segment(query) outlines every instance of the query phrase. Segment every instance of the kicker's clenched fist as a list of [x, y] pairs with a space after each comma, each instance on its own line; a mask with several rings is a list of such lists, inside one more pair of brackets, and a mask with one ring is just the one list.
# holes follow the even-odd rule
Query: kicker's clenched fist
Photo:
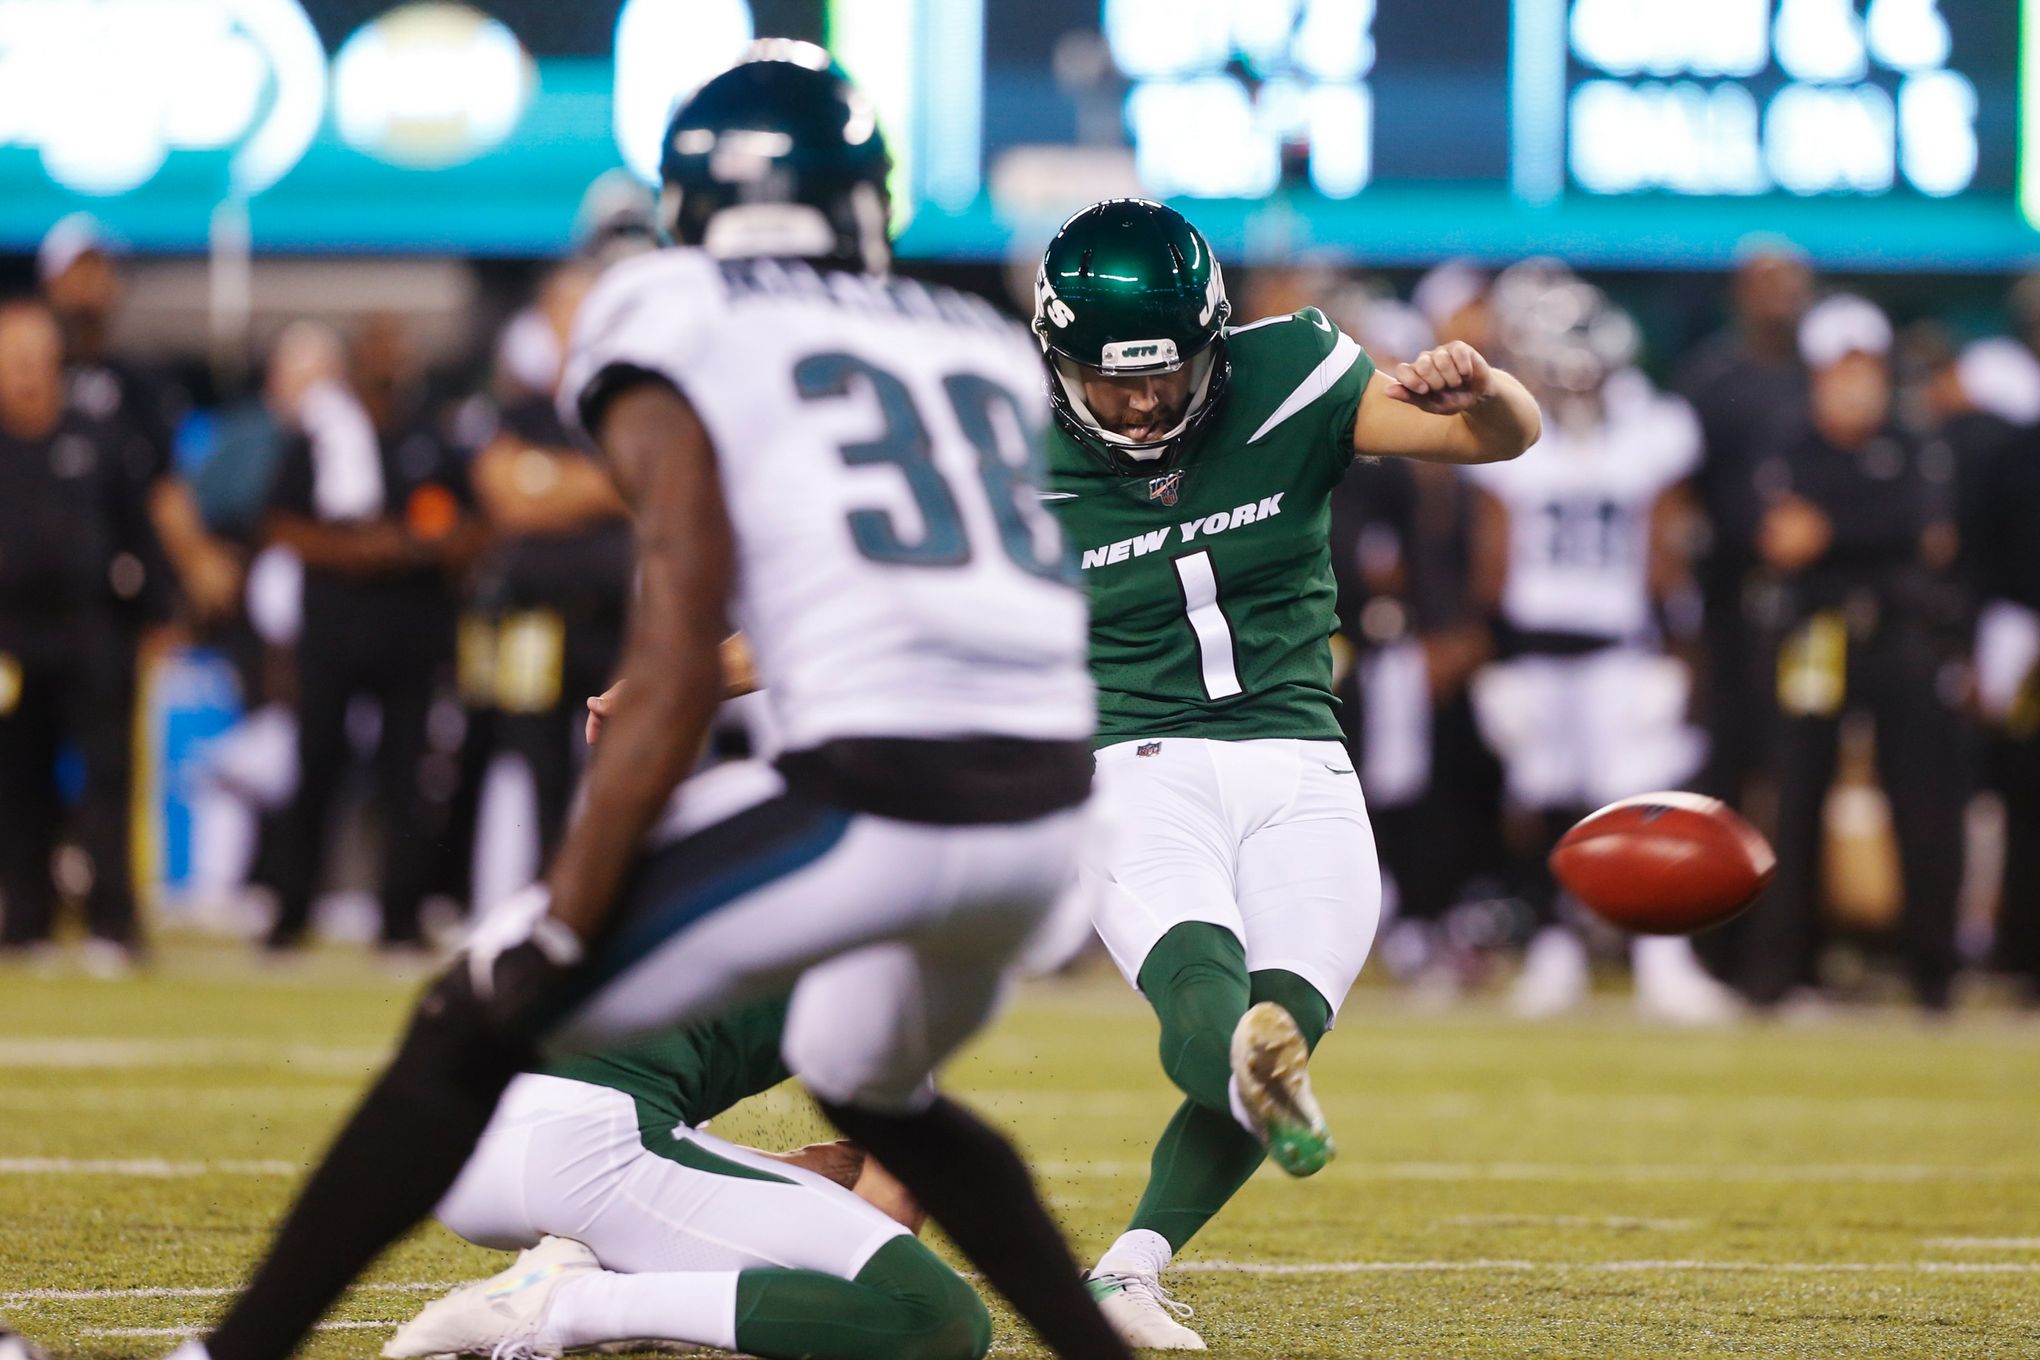
[[1468, 343], [1456, 341], [1427, 350], [1410, 362], [1398, 365], [1388, 376], [1387, 396], [1436, 414], [1452, 415], [1466, 410], [1490, 394], [1492, 370], [1486, 359]]

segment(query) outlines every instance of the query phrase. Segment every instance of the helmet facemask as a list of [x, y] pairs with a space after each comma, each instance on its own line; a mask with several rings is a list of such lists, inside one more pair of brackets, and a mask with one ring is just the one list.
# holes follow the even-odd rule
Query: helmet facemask
[[[1216, 341], [1185, 359], [1176, 357], [1173, 341], [1150, 342], [1171, 357], [1135, 368], [1114, 363], [1111, 367], [1085, 365], [1051, 349], [1048, 353], [1055, 404], [1066, 411], [1084, 431], [1115, 457], [1146, 465], [1163, 461], [1208, 416], [1214, 394], [1214, 377], [1219, 373], [1224, 341]], [[1109, 428], [1084, 397], [1084, 383], [1088, 378], [1143, 377], [1177, 373], [1188, 374], [1188, 391], [1183, 410], [1170, 427], [1154, 438], [1137, 441]], [[1107, 346], [1108, 358], [1124, 346]]]

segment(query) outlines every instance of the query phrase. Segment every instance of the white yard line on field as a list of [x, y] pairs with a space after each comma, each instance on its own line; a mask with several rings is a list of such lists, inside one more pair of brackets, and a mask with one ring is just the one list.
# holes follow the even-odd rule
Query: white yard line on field
[[1678, 1231], [1699, 1228], [1701, 1220], [1689, 1218], [1657, 1218], [1617, 1216], [1550, 1215], [1497, 1213], [1449, 1216], [1431, 1220], [1432, 1227], [1568, 1227], [1622, 1230], [1640, 1229], [1662, 1231]]
[[278, 1160], [250, 1160], [174, 1161], [153, 1158], [129, 1159], [0, 1158], [0, 1175], [29, 1176], [101, 1176], [158, 1179], [202, 1177], [212, 1175], [262, 1176], [295, 1176], [303, 1174], [307, 1168], [304, 1164]]
[[[177, 1327], [117, 1328], [95, 1328], [81, 1329], [78, 1335], [94, 1338], [169, 1338], [197, 1336], [207, 1330], [207, 1323]], [[320, 1332], [363, 1330], [391, 1330], [401, 1324], [384, 1321], [331, 1321], [316, 1324], [312, 1330]]]
[[[1367, 1163], [1348, 1158], [1337, 1163], [1332, 1174], [1388, 1181], [1517, 1181], [1761, 1183], [1919, 1183], [1945, 1181], [2008, 1181], [2040, 1178], [2040, 1167], [1980, 1167], [1948, 1165], [1881, 1163], [1788, 1165], [1716, 1164], [1589, 1164], [1509, 1162], [1397, 1162]], [[1038, 1176], [1077, 1179], [1144, 1177], [1151, 1170], [1145, 1160], [1046, 1160], [1032, 1164]]]
[[15, 1112], [100, 1112], [125, 1113], [160, 1121], [166, 1111], [182, 1111], [196, 1108], [267, 1111], [343, 1105], [360, 1093], [361, 1078], [350, 1075], [292, 1080], [288, 1085], [220, 1086], [133, 1084], [118, 1086], [79, 1086], [59, 1085], [30, 1090], [0, 1091], [0, 1110]]
[[153, 1040], [14, 1037], [0, 1040], [0, 1068], [35, 1069], [98, 1069], [192, 1067], [223, 1065], [307, 1067], [323, 1071], [368, 1071], [388, 1055], [388, 1047], [365, 1047], [226, 1037]]
[[1636, 1260], [1585, 1262], [1514, 1259], [1477, 1259], [1386, 1262], [1357, 1261], [1260, 1263], [1217, 1260], [1180, 1263], [1170, 1269], [1190, 1273], [1268, 1276], [1422, 1272], [1479, 1272], [1632, 1273], [1655, 1272], [2007, 1274], [2040, 1274], [2040, 1263], [1916, 1262], [1779, 1262], [1683, 1260]]
[[[46, 1302], [184, 1298], [201, 1299], [228, 1297], [241, 1291], [241, 1285], [201, 1287], [139, 1287], [92, 1289], [37, 1289], [0, 1293], [0, 1305], [16, 1305]], [[426, 1293], [442, 1291], [452, 1287], [451, 1282], [395, 1282], [355, 1284], [352, 1293]]]
[[[1791, 1165], [1708, 1164], [1584, 1164], [1505, 1162], [1370, 1162], [1340, 1161], [1336, 1175], [1392, 1181], [1492, 1181], [1766, 1183], [1901, 1183], [2022, 1181], [2040, 1178], [2040, 1167], [1975, 1167], [1944, 1165], [1880, 1163]], [[297, 1176], [308, 1168], [286, 1160], [240, 1159], [173, 1161], [155, 1158], [101, 1159], [18, 1157], [0, 1159], [0, 1176], [99, 1176], [161, 1179], [224, 1175], [247, 1176]], [[1105, 1179], [1147, 1176], [1150, 1168], [1145, 1160], [1048, 1160], [1034, 1163], [1035, 1173], [1046, 1178]]]
[[1980, 1167], [1926, 1164], [1868, 1163], [1836, 1164], [1570, 1164], [1522, 1162], [1461, 1163], [1455, 1162], [1405, 1162], [1354, 1166], [1357, 1174], [1395, 1180], [1515, 1180], [1760, 1182], [1865, 1182], [1890, 1183], [2027, 1179], [2040, 1175], [2040, 1167]]
[[[1399, 1273], [1599, 1273], [1704, 1272], [1818, 1274], [1895, 1274], [2040, 1275], [2040, 1262], [1900, 1261], [1875, 1262], [1759, 1261], [1687, 1259], [1652, 1259], [1593, 1261], [1538, 1260], [1515, 1258], [1476, 1258], [1457, 1260], [1251, 1262], [1227, 1260], [1201, 1260], [1175, 1264], [1172, 1269], [1181, 1273], [1264, 1277]], [[0, 1305], [16, 1307], [49, 1302], [92, 1302], [141, 1299], [194, 1299], [226, 1297], [239, 1292], [240, 1285], [215, 1287], [30, 1290], [0, 1294]], [[434, 1294], [452, 1286], [443, 1281], [412, 1283], [375, 1283], [356, 1286], [356, 1293]], [[116, 1336], [171, 1335], [178, 1328], [161, 1331], [100, 1331], [88, 1335]], [[336, 1325], [358, 1327], [387, 1326], [394, 1324], [357, 1322]]]

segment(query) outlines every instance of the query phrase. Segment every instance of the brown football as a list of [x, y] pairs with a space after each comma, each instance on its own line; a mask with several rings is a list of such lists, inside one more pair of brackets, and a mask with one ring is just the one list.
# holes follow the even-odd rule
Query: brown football
[[1566, 891], [1603, 918], [1630, 931], [1654, 934], [1690, 934], [1719, 925], [1745, 909], [1776, 875], [1776, 854], [1763, 836], [1735, 811], [1716, 799], [1684, 792], [1663, 792], [1622, 799], [1593, 813], [1568, 831], [1553, 851], [1548, 864]]

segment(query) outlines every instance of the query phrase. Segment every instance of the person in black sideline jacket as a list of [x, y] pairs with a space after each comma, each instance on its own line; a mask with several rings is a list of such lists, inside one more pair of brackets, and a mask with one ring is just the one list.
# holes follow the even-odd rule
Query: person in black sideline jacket
[[[128, 548], [144, 530], [123, 464], [133, 456], [133, 430], [95, 418], [67, 401], [61, 334], [54, 314], [38, 300], [0, 302], [0, 823], [7, 833], [0, 837], [0, 952], [40, 954], [50, 951], [58, 901], [58, 841], [69, 813], [85, 863], [61, 874], [66, 892], [82, 892], [90, 936], [84, 957], [89, 970], [109, 976], [132, 964], [138, 935], [130, 847], [132, 799], [132, 652], [124, 645], [122, 611], [140, 589], [144, 569]], [[59, 783], [60, 756], [72, 752], [83, 781], [67, 792]]]
[[432, 707], [449, 682], [455, 647], [458, 575], [480, 550], [480, 526], [469, 510], [466, 471], [458, 454], [420, 414], [408, 341], [400, 321], [382, 315], [367, 321], [353, 344], [351, 385], [325, 382], [304, 393], [299, 402], [301, 433], [287, 450], [271, 490], [267, 525], [270, 539], [293, 550], [304, 562], [303, 624], [297, 647], [299, 781], [295, 796], [280, 822], [275, 866], [279, 904], [268, 946], [283, 951], [302, 943], [327, 859], [330, 815], [349, 752], [348, 711], [356, 697], [373, 698], [381, 716], [374, 764], [383, 853], [379, 883], [383, 946], [401, 950], [421, 945], [419, 910], [434, 863], [450, 788], [434, 789], [430, 775]]
[[1808, 310], [1800, 341], [1811, 376], [1809, 417], [1781, 439], [1756, 473], [1769, 498], [1756, 532], [1756, 550], [1781, 589], [1784, 630], [1776, 651], [1774, 763], [1778, 782], [1778, 879], [1749, 915], [1736, 981], [1753, 1001], [1768, 1006], [1817, 981], [1824, 804], [1836, 771], [1839, 726], [1846, 712], [1865, 709], [1874, 718], [1880, 778], [1891, 805], [1903, 877], [1902, 959], [1918, 1002], [1929, 1010], [1945, 1009], [1956, 969], [1955, 927], [1970, 779], [1957, 648], [1966, 624], [1966, 595], [1956, 571], [1957, 478], [1954, 453], [1945, 442], [1907, 434], [1894, 420], [1890, 324], [1871, 303], [1838, 295]]
[[530, 354], [523, 383], [505, 394], [495, 434], [477, 455], [472, 469], [476, 497], [497, 536], [484, 572], [494, 612], [493, 693], [498, 749], [520, 755], [531, 771], [537, 795], [537, 847], [543, 863], [563, 831], [584, 753], [585, 700], [609, 688], [621, 646], [633, 571], [632, 540], [625, 507], [606, 470], [565, 430], [552, 395], [573, 317], [594, 276], [590, 267], [570, 262], [547, 276], [535, 306], [512, 323]]
[[2040, 1006], [2040, 426], [2017, 426], [1991, 412], [1994, 394], [1976, 390], [2005, 375], [1945, 361], [1929, 382], [1929, 408], [1964, 460], [1963, 556], [1973, 575], [1979, 614], [1974, 657], [1984, 776], [2001, 800], [2004, 815], [2003, 862], [1992, 962], [2015, 982], [2021, 1003]]
[[1700, 419], [1704, 452], [1692, 482], [1705, 531], [1704, 547], [1694, 566], [1703, 609], [1696, 698], [1698, 715], [1708, 734], [1708, 758], [1696, 786], [1732, 804], [1741, 805], [1749, 779], [1760, 770], [1761, 732], [1747, 717], [1766, 692], [1760, 625], [1751, 608], [1752, 585], [1761, 578], [1763, 562], [1754, 534], [1762, 518], [1763, 494], [1755, 473], [1782, 425], [1800, 420], [1807, 400], [1807, 374], [1798, 343], [1798, 328], [1812, 295], [1812, 275], [1804, 254], [1780, 241], [1759, 240], [1746, 249], [1731, 281], [1732, 325], [1701, 344], [1684, 363], [1674, 385]]

